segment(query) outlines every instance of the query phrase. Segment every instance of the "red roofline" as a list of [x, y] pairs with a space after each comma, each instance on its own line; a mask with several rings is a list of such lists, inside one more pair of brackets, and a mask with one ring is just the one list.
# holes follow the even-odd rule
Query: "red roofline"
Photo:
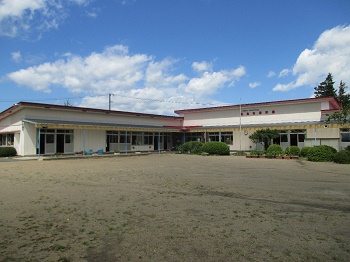
[[204, 126], [163, 126], [166, 128], [178, 129], [184, 131], [186, 131], [198, 128], [202, 128]]
[[95, 113], [100, 113], [114, 115], [125, 115], [141, 117], [146, 117], [166, 119], [174, 119], [181, 120], [182, 118], [183, 117], [175, 116], [171, 116], [151, 114], [131, 112], [111, 110], [98, 109], [82, 107], [68, 106], [59, 105], [28, 102], [20, 102], [0, 113], [0, 119], [2, 119], [15, 112], [16, 112], [22, 108], [27, 107], [33, 107], [49, 109], [67, 110], [74, 111], [79, 111]]
[[242, 104], [223, 106], [214, 107], [200, 108], [191, 109], [177, 110], [173, 111], [177, 114], [189, 113], [193, 113], [209, 111], [223, 110], [230, 109], [234, 109], [242, 107], [246, 108], [249, 107], [264, 106], [277, 105], [290, 104], [305, 103], [309, 103], [326, 101], [330, 102], [334, 109], [339, 109], [340, 107], [339, 103], [338, 103], [334, 97], [320, 97], [318, 98], [294, 99], [295, 100], [284, 100], [268, 102], [263, 102], [247, 104]]

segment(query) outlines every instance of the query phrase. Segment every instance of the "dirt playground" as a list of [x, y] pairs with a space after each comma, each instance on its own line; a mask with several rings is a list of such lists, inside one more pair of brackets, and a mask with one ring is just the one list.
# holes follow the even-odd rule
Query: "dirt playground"
[[251, 159], [234, 156], [225, 157], [166, 154], [160, 155], [155, 154], [142, 156], [76, 159], [69, 160], [0, 162], [0, 261], [142, 261], [350, 261], [350, 166], [331, 163], [314, 163], [303, 160]]

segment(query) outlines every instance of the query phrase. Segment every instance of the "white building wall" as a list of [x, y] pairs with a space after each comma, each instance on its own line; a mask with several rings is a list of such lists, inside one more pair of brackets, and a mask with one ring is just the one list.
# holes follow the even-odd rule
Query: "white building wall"
[[321, 113], [320, 111], [321, 107], [320, 103], [311, 103], [307, 104], [283, 105], [249, 107], [241, 109], [243, 116], [240, 116], [240, 108], [210, 111], [190, 112], [184, 114], [184, 126], [214, 126], [237, 125], [241, 122], [242, 126], [246, 125], [283, 123], [296, 122], [306, 122], [319, 121], [321, 117]]
[[166, 125], [173, 126], [182, 126], [182, 118], [170, 118], [162, 117], [158, 118], [149, 116], [149, 117], [133, 115], [127, 115], [119, 114], [121, 115], [98, 113], [90, 112], [86, 112], [66, 111], [54, 109], [48, 109], [26, 108], [24, 114], [22, 114], [23, 118], [32, 119], [50, 119], [55, 120], [78, 121], [85, 122], [108, 123], [114, 123], [136, 125], [149, 125], [162, 126]]

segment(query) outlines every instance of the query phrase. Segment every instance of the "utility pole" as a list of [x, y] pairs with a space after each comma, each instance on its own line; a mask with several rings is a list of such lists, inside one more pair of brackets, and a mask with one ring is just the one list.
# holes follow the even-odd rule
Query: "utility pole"
[[112, 102], [111, 98], [112, 94], [114, 96], [113, 94], [109, 93], [109, 110], [111, 110], [111, 104]]

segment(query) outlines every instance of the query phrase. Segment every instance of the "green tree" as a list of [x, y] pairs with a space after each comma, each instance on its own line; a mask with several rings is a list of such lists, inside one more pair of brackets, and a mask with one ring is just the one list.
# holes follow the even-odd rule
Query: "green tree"
[[336, 91], [334, 88], [334, 84], [333, 77], [331, 73], [328, 73], [328, 74], [325, 80], [318, 85], [318, 86], [313, 89], [315, 90], [314, 93], [315, 97], [337, 97], [336, 92]]
[[264, 145], [265, 150], [268, 148], [271, 143], [271, 140], [279, 137], [279, 135], [280, 135], [278, 130], [264, 129], [262, 130], [258, 130], [256, 131], [251, 135], [249, 137], [253, 143], [260, 143]]
[[341, 107], [341, 111], [340, 112], [336, 112], [328, 116], [328, 119], [325, 121], [328, 123], [335, 122], [340, 124], [344, 124], [348, 122], [348, 118], [350, 109], [350, 94], [346, 94], [346, 90], [347, 88], [346, 83], [341, 80], [338, 89], [338, 93], [335, 97], [339, 103]]

